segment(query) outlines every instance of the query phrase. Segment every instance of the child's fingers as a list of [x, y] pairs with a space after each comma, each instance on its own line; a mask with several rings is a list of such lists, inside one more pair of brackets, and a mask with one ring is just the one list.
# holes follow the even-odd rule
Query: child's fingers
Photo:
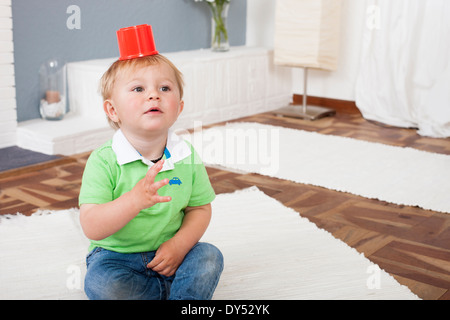
[[162, 262], [163, 260], [162, 256], [159, 256], [156, 252], [156, 254], [150, 263], [147, 264], [147, 268], [151, 268], [150, 269], [154, 268]]
[[148, 170], [147, 174], [148, 178], [149, 176], [153, 176], [154, 179], [156, 176], [161, 170], [164, 164], [164, 159], [161, 159], [156, 163]]
[[148, 170], [144, 179], [145, 179], [144, 185], [146, 189], [150, 188], [154, 182], [157, 175], [160, 171], [162, 168], [163, 164], [163, 160], [160, 161], [154, 165]]
[[160, 195], [156, 196], [156, 199], [155, 199], [157, 203], [168, 202], [170, 202], [172, 198], [169, 196], [158, 196]]
[[157, 203], [163, 202], [167, 202], [171, 201], [171, 197], [169, 196], [162, 196], [158, 195], [157, 190], [166, 185], [169, 183], [169, 179], [163, 179], [163, 180], [153, 183], [150, 188], [150, 192], [152, 192], [155, 194], [154, 199]]
[[160, 188], [168, 184], [169, 183], [169, 179], [163, 179], [159, 181], [155, 181], [156, 176], [160, 171], [162, 168], [164, 160], [160, 160], [160, 161], [151, 167], [148, 171], [145, 180], [145, 188], [152, 194], [154, 194], [154, 200], [156, 203], [161, 202], [167, 202], [171, 201], [171, 197], [167, 196], [159, 196], [157, 192]]
[[155, 192], [162, 187], [168, 184], [169, 183], [169, 179], [166, 178], [159, 181], [154, 182], [150, 182], [148, 186], [148, 190]]

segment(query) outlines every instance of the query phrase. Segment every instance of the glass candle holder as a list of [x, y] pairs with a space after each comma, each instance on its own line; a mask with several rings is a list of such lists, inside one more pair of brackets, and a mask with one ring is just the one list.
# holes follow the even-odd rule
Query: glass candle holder
[[66, 112], [66, 78], [65, 65], [56, 59], [51, 59], [41, 65], [39, 72], [40, 80], [40, 113], [42, 118], [46, 120], [62, 120]]

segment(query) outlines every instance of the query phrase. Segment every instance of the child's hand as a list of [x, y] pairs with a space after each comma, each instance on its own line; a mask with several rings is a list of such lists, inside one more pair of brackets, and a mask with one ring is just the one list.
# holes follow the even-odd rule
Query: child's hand
[[185, 252], [183, 248], [177, 244], [177, 239], [172, 238], [160, 245], [156, 252], [155, 256], [151, 262], [146, 266], [159, 274], [166, 276], [170, 276], [174, 274], [182, 262], [187, 252]]
[[160, 160], [160, 161], [151, 167], [144, 178], [138, 182], [131, 192], [133, 193], [134, 202], [137, 204], [139, 211], [153, 206], [158, 203], [171, 201], [171, 197], [167, 196], [164, 197], [159, 195], [157, 191], [162, 187], [169, 183], [169, 179], [165, 179], [155, 182], [155, 178], [163, 166], [164, 160]]

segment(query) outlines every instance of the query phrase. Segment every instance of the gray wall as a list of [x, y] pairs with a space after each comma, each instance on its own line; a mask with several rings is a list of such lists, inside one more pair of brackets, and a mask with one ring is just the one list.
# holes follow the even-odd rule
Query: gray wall
[[[67, 62], [104, 58], [118, 57], [119, 55], [115, 31], [121, 28], [145, 23], [152, 25], [156, 46], [160, 53], [206, 48], [210, 47], [210, 12], [206, 4], [192, 0], [38, 0], [13, 0], [12, 5], [16, 92], [18, 121], [22, 121], [39, 118], [39, 80], [38, 71], [41, 64], [50, 58], [56, 57]], [[231, 0], [228, 23], [230, 45], [245, 45], [247, 0]], [[80, 29], [69, 29], [65, 24], [73, 13], [67, 13], [67, 8], [72, 4], [80, 7]]]

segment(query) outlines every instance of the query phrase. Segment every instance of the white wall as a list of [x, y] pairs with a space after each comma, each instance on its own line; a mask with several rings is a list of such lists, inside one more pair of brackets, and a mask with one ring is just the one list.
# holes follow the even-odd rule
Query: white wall
[[260, 46], [273, 47], [274, 39], [274, 22], [275, 14], [276, 0], [247, 0], [247, 18], [246, 45], [251, 46]]
[[[365, 25], [366, 7], [365, 1], [359, 0], [343, 0], [341, 30], [340, 52], [338, 69], [334, 72], [311, 69], [308, 73], [308, 95], [345, 100], [355, 101], [355, 83], [359, 62], [362, 32]], [[274, 21], [276, 4], [276, 0], [247, 0], [247, 45], [252, 46], [262, 46], [273, 47], [274, 27]], [[299, 68], [293, 68], [293, 85], [292, 92], [295, 94], [303, 94], [303, 69]]]
[[17, 122], [15, 92], [13, 44], [12, 21], [11, 0], [0, 0], [0, 148], [16, 145], [16, 136]]

